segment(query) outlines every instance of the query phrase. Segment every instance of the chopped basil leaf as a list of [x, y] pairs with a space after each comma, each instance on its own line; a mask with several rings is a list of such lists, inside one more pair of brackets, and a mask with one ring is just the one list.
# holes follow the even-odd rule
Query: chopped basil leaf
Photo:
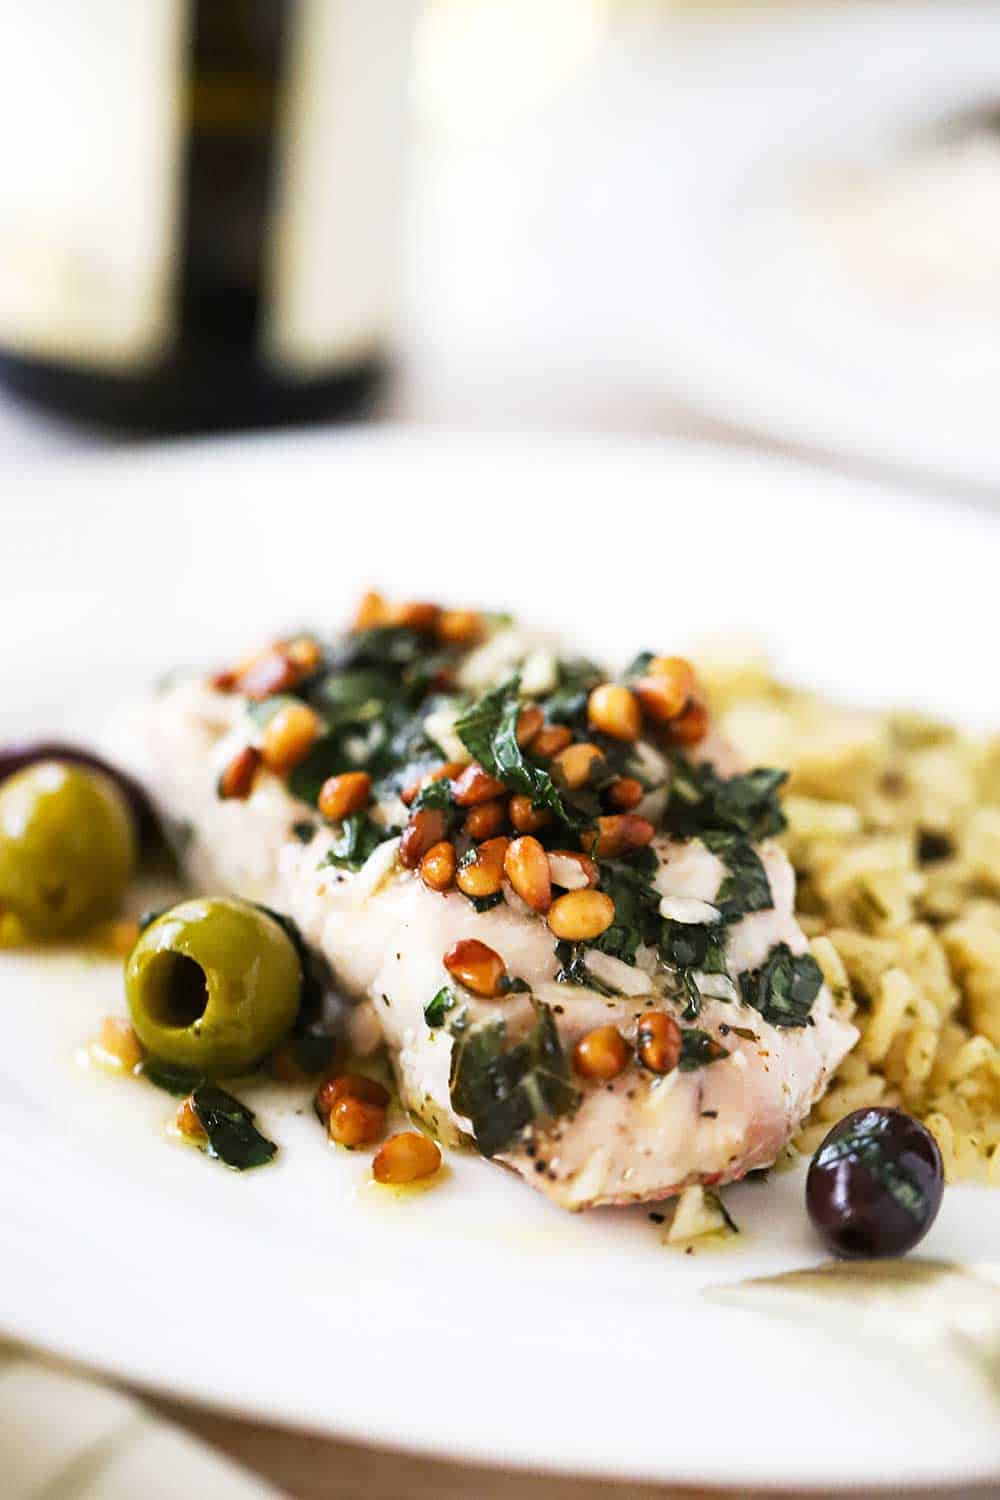
[[411, 817], [416, 811], [428, 809], [451, 812], [455, 810], [454, 796], [450, 782], [444, 777], [425, 783], [410, 806]]
[[335, 842], [321, 862], [321, 867], [327, 864], [355, 871], [359, 870], [378, 846], [395, 835], [398, 830], [386, 828], [374, 822], [366, 812], [359, 812], [343, 820]]
[[498, 994], [505, 995], [530, 992], [530, 986], [521, 977], [503, 975], [497, 985]]
[[810, 1013], [823, 982], [822, 971], [810, 954], [793, 955], [787, 944], [781, 943], [772, 948], [764, 965], [758, 969], [742, 973], [739, 978], [743, 1001], [759, 1011], [765, 1021], [774, 1026], [799, 1027], [813, 1024]]
[[695, 970], [705, 973], [719, 974], [727, 972], [724, 941], [724, 930], [714, 926], [678, 922], [670, 919], [663, 921], [659, 949], [660, 957], [670, 968]]
[[336, 1050], [336, 1045], [333, 1037], [323, 1031], [310, 1028], [288, 1037], [287, 1045], [294, 1061], [302, 1073], [310, 1076], [319, 1074], [327, 1070], [333, 1062]]
[[184, 1097], [206, 1081], [202, 1076], [147, 1056], [141, 1064], [141, 1075], [155, 1086], [176, 1097]]
[[741, 834], [756, 842], [782, 832], [787, 824], [776, 794], [787, 778], [787, 772], [762, 768], [728, 778], [721, 778], [708, 762], [697, 765], [678, 755], [674, 763], [674, 774], [665, 822], [670, 831], [681, 837], [693, 837], [711, 830]]
[[681, 1032], [681, 1051], [677, 1069], [682, 1072], [694, 1071], [729, 1056], [726, 1049], [712, 1037], [700, 1029], [692, 1028], [684, 1028]]
[[585, 827], [592, 819], [578, 815], [564, 800], [548, 772], [527, 760], [517, 742], [516, 727], [521, 705], [518, 695], [519, 679], [515, 677], [483, 696], [456, 721], [455, 730], [464, 745], [489, 774], [500, 780], [513, 791], [530, 797], [533, 807], [550, 811], [562, 822], [573, 828]]
[[633, 680], [646, 675], [654, 658], [654, 652], [644, 651], [637, 654], [629, 664], [623, 675], [626, 682]]
[[728, 872], [721, 884], [713, 903], [720, 911], [724, 922], [734, 922], [750, 912], [769, 910], [773, 907], [773, 898], [765, 867], [749, 840], [739, 835], [708, 830], [701, 837], [706, 847], [723, 861]]
[[295, 1025], [299, 1029], [303, 1029], [315, 1020], [321, 1008], [323, 992], [328, 988], [329, 976], [325, 960], [306, 944], [296, 923], [287, 915], [259, 903], [253, 903], [257, 909], [273, 920], [283, 931], [295, 949], [301, 967], [302, 981], [299, 1010]]
[[504, 899], [502, 891], [498, 891], [491, 894], [479, 897], [472, 897], [468, 898], [475, 910], [480, 913], [488, 911], [503, 903]]
[[291, 826], [291, 833], [300, 843], [307, 844], [311, 842], [317, 831], [316, 825], [308, 821], [298, 821]]
[[424, 1020], [429, 1027], [438, 1027], [443, 1024], [446, 1013], [454, 1008], [457, 1002], [455, 994], [449, 986], [445, 985], [441, 987], [424, 1009]]
[[590, 661], [583, 658], [560, 661], [558, 665], [558, 683], [556, 689], [541, 702], [547, 721], [554, 724], [563, 724], [583, 730], [587, 724], [587, 704], [590, 691], [605, 679], [605, 675]]
[[624, 859], [599, 864], [599, 887], [614, 901], [615, 913], [613, 924], [593, 942], [592, 946], [633, 966], [638, 948], [643, 943], [655, 945], [659, 938], [662, 925], [659, 909], [660, 896], [650, 882], [658, 864], [652, 850], [644, 849]]
[[621, 992], [598, 978], [589, 971], [586, 965], [587, 944], [581, 943], [572, 943], [561, 939], [556, 945], [555, 951], [560, 967], [555, 977], [557, 982], [566, 983], [588, 988], [607, 998], [618, 996]]
[[277, 1146], [261, 1134], [254, 1125], [254, 1114], [235, 1098], [215, 1085], [202, 1085], [195, 1088], [191, 1096], [192, 1107], [207, 1135], [206, 1153], [236, 1170], [245, 1170], [268, 1163], [277, 1153]]
[[572, 1082], [550, 1007], [533, 1001], [536, 1020], [529, 1034], [512, 1046], [508, 1041], [506, 1025], [502, 1020], [474, 1027], [455, 1040], [452, 1057], [450, 1088], [452, 1108], [470, 1120], [479, 1150], [488, 1157], [509, 1148], [527, 1127], [537, 1121], [574, 1112], [581, 1097]]

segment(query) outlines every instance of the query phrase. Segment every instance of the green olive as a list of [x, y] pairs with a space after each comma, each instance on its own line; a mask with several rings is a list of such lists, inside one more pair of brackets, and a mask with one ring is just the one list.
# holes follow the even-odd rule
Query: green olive
[[186, 901], [164, 913], [142, 931], [126, 966], [126, 991], [134, 1029], [152, 1057], [204, 1076], [225, 1077], [251, 1069], [289, 1031], [298, 1011], [302, 985], [301, 964], [294, 945], [278, 922], [250, 903], [228, 898], [205, 898]]
[[0, 782], [0, 908], [12, 911], [32, 933], [46, 938], [75, 934], [116, 912], [137, 858], [135, 832], [126, 802], [110, 778], [97, 771], [58, 761], [41, 761]]

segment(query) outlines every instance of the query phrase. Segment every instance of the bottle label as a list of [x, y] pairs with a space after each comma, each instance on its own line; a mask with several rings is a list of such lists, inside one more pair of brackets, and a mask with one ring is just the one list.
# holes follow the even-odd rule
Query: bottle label
[[347, 364], [371, 354], [384, 342], [394, 309], [403, 127], [414, 2], [408, 0], [299, 0], [292, 37], [286, 127], [279, 144], [276, 208], [269, 269], [270, 289], [261, 333], [268, 363], [304, 376], [330, 366], [333, 355]]
[[[275, 80], [277, 106], [255, 168], [269, 178], [254, 198], [252, 175], [241, 170], [235, 183], [213, 165], [211, 141], [244, 124], [212, 106], [254, 98], [246, 76], [226, 73], [225, 24], [227, 0], [88, 0], [84, 6], [53, 0], [0, 0], [0, 128], [8, 145], [0, 187], [0, 346], [12, 353], [121, 374], [135, 373], [177, 348], [193, 351], [203, 339], [226, 341], [231, 303], [246, 304], [253, 352], [279, 374], [305, 378], [353, 364], [383, 343], [393, 308], [402, 131], [413, 0], [282, 0], [281, 74]], [[205, 25], [210, 21], [209, 43], [223, 48], [212, 80], [198, 76]], [[195, 153], [190, 129], [203, 129], [208, 155]], [[224, 209], [242, 183], [241, 215]], [[277, 26], [278, 6], [261, 14]]]
[[57, 0], [0, 0], [0, 133], [6, 144], [0, 194], [0, 341], [8, 351], [112, 369], [130, 369], [155, 358], [171, 335], [177, 226], [177, 165], [182, 127], [180, 86], [188, 7], [179, 0], [96, 0], [67, 5]]

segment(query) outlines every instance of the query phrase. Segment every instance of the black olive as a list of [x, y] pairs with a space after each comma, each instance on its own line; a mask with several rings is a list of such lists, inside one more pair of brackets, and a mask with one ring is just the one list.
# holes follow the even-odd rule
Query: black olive
[[932, 1225], [940, 1207], [944, 1182], [941, 1154], [932, 1135], [921, 1123], [898, 1109], [868, 1108], [850, 1113], [829, 1132], [810, 1163], [806, 1186], [806, 1205], [811, 1221], [832, 1252], [843, 1258], [875, 1258], [899, 1256], [913, 1248]]

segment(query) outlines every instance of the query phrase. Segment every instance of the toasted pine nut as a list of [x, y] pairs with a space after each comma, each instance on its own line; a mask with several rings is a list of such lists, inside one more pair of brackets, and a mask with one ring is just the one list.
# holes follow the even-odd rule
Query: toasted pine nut
[[367, 591], [362, 597], [357, 608], [352, 628], [356, 631], [362, 631], [379, 627], [385, 624], [387, 619], [387, 606], [384, 597], [376, 591]]
[[339, 1100], [350, 1097], [384, 1110], [388, 1107], [390, 1096], [388, 1090], [376, 1080], [360, 1074], [341, 1074], [325, 1080], [316, 1094], [316, 1111], [325, 1118]]
[[507, 818], [507, 805], [499, 798], [470, 807], [464, 822], [464, 830], [470, 838], [479, 842], [496, 837], [504, 828]]
[[597, 867], [593, 860], [586, 855], [577, 851], [558, 850], [549, 852], [550, 875], [554, 884], [568, 890], [597, 886], [599, 876]]
[[344, 1146], [351, 1148], [361, 1145], [370, 1144], [379, 1139], [385, 1129], [386, 1109], [353, 1096], [343, 1096], [334, 1101], [327, 1120], [327, 1127], [329, 1138]]
[[371, 778], [367, 772], [347, 772], [328, 778], [322, 785], [318, 799], [319, 812], [330, 821], [338, 821], [364, 809], [368, 805], [371, 794]]
[[529, 746], [534, 738], [542, 728], [544, 723], [544, 716], [542, 710], [537, 705], [531, 704], [520, 710], [516, 725], [516, 737], [518, 745], [522, 748]]
[[480, 639], [483, 633], [483, 621], [480, 613], [470, 610], [441, 610], [436, 622], [435, 632], [439, 640], [448, 645], [471, 645]]
[[268, 721], [263, 731], [261, 747], [262, 757], [267, 768], [278, 775], [286, 774], [303, 760], [320, 734], [320, 721], [316, 713], [305, 704], [294, 702], [283, 705]]
[[221, 774], [218, 783], [218, 794], [221, 799], [230, 799], [245, 800], [250, 794], [257, 771], [261, 763], [261, 754], [255, 747], [247, 746], [234, 755]]
[[401, 837], [399, 852], [400, 860], [405, 868], [416, 869], [430, 848], [444, 839], [447, 828], [445, 813], [436, 809], [422, 809], [412, 815]]
[[548, 860], [545, 850], [538, 840], [530, 836], [516, 838], [507, 848], [504, 860], [504, 870], [513, 889], [530, 908], [537, 912], [548, 912], [552, 902], [551, 883]]
[[553, 763], [553, 771], [562, 785], [572, 790], [579, 789], [586, 785], [590, 779], [596, 763], [604, 761], [603, 753], [597, 746], [588, 742], [579, 742], [568, 746], [555, 756]]
[[589, 1031], [577, 1043], [573, 1052], [573, 1066], [580, 1076], [608, 1081], [619, 1075], [628, 1064], [630, 1055], [628, 1044], [615, 1026], [609, 1024]]
[[113, 1068], [126, 1072], [132, 1072], [143, 1059], [144, 1050], [137, 1036], [129, 1022], [119, 1017], [108, 1016], [103, 1019], [97, 1043], [99, 1051]]
[[669, 736], [672, 741], [686, 747], [692, 746], [704, 739], [709, 730], [710, 722], [708, 710], [705, 704], [697, 700], [692, 700], [681, 715], [670, 723], [668, 727]]
[[615, 915], [614, 901], [605, 893], [591, 888], [567, 892], [553, 903], [548, 915], [548, 924], [551, 930], [558, 938], [574, 942], [591, 940], [599, 936], [612, 925]]
[[420, 864], [420, 873], [422, 881], [428, 888], [437, 892], [443, 892], [449, 889], [455, 878], [457, 860], [454, 845], [449, 841], [443, 840], [431, 847], [423, 857]]
[[550, 759], [568, 746], [572, 740], [572, 732], [566, 725], [544, 725], [531, 740], [530, 748], [532, 755], [540, 759]]
[[633, 684], [633, 690], [649, 718], [659, 723], [666, 723], [680, 715], [694, 691], [695, 681], [694, 673], [689, 663], [681, 657], [655, 657], [650, 663], [647, 674]]
[[510, 840], [501, 836], [482, 842], [472, 851], [473, 857], [470, 861], [461, 865], [456, 876], [456, 884], [463, 893], [472, 898], [480, 898], [494, 895], [501, 889], [505, 857]]
[[598, 817], [597, 835], [584, 833], [580, 839], [589, 839], [588, 852], [600, 858], [616, 858], [649, 844], [656, 830], [651, 822], [636, 815], [627, 813]]
[[594, 728], [617, 739], [629, 742], [635, 741], [641, 733], [642, 717], [639, 703], [627, 686], [614, 683], [605, 683], [593, 688], [588, 699], [588, 718]]
[[377, 1182], [389, 1185], [401, 1185], [432, 1176], [441, 1166], [441, 1153], [439, 1147], [428, 1137], [418, 1132], [402, 1132], [389, 1138], [375, 1155], [372, 1167], [373, 1176]]
[[517, 833], [534, 833], [552, 822], [552, 814], [544, 809], [536, 809], [528, 796], [518, 794], [510, 798], [509, 809], [510, 820]]
[[471, 762], [454, 781], [453, 792], [456, 804], [464, 807], [471, 806], [506, 795], [507, 790], [504, 783], [489, 775], [478, 762]]
[[430, 633], [435, 630], [440, 612], [439, 607], [433, 604], [422, 602], [412, 602], [388, 606], [386, 623], [393, 626], [404, 627], [419, 633]]
[[322, 662], [322, 651], [316, 640], [309, 636], [299, 636], [282, 643], [282, 650], [287, 659], [291, 662], [303, 673], [308, 673], [316, 670]]
[[443, 961], [450, 974], [469, 990], [483, 998], [495, 998], [499, 992], [500, 984], [506, 973], [506, 965], [500, 955], [481, 941], [474, 939], [464, 939], [456, 942], [444, 955]]
[[636, 778], [628, 777], [621, 777], [608, 787], [606, 795], [611, 806], [620, 811], [630, 811], [642, 801], [644, 794], [643, 786]]
[[670, 1072], [676, 1067], [680, 1057], [681, 1045], [681, 1031], [675, 1019], [664, 1012], [652, 1011], [641, 1015], [637, 1027], [637, 1048], [640, 1061], [649, 1070], [661, 1074]]
[[446, 762], [441, 766], [421, 776], [404, 788], [400, 795], [405, 805], [411, 805], [425, 785], [444, 779], [454, 779], [464, 770], [466, 763], [462, 762]]
[[184, 1099], [178, 1107], [174, 1122], [177, 1130], [183, 1135], [193, 1140], [203, 1140], [207, 1138], [206, 1132], [195, 1110], [190, 1097]]

